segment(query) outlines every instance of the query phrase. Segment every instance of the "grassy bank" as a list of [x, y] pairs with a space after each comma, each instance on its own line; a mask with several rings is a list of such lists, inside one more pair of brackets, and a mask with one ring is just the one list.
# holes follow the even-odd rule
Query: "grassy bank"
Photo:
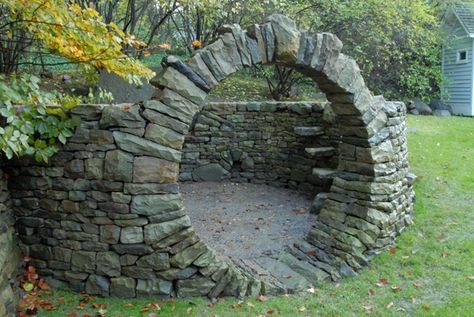
[[[398, 244], [394, 252], [387, 252], [375, 258], [370, 267], [362, 271], [357, 277], [343, 280], [337, 285], [330, 283], [321, 286], [313, 293], [295, 296], [269, 298], [263, 301], [252, 298], [239, 302], [235, 299], [225, 299], [214, 305], [202, 299], [185, 299], [168, 302], [155, 299], [126, 300], [118, 299], [96, 299], [86, 304], [84, 309], [77, 308], [82, 296], [62, 291], [54, 294], [47, 299], [59, 309], [52, 311], [40, 311], [39, 316], [63, 316], [75, 311], [79, 317], [85, 314], [96, 316], [100, 308], [94, 308], [92, 304], [107, 303], [105, 316], [155, 316], [149, 313], [155, 313], [159, 316], [360, 316], [369, 315], [377, 316], [474, 316], [474, 118], [409, 117], [410, 130], [408, 134], [411, 168], [420, 178], [416, 184], [416, 224], [407, 229], [398, 240]], [[152, 303], [161, 303], [161, 310], [150, 309], [142, 312], [144, 306]]]

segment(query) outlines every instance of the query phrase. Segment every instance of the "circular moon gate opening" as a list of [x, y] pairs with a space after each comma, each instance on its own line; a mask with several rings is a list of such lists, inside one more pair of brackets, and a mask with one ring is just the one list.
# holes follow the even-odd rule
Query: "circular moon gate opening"
[[[366, 86], [355, 61], [341, 52], [342, 45], [336, 36], [327, 33], [309, 34], [297, 29], [294, 22], [281, 15], [271, 15], [263, 25], [256, 25], [244, 31], [235, 25], [223, 28], [219, 40], [196, 52], [185, 64], [169, 56], [164, 63], [164, 70], [151, 82], [160, 89], [153, 100], [131, 106], [79, 107], [71, 112], [84, 120], [75, 135], [58, 155], [51, 160], [51, 166], [32, 166], [31, 162], [21, 163], [9, 179], [17, 220], [17, 230], [24, 247], [36, 261], [40, 274], [48, 275], [76, 290], [106, 296], [134, 297], [139, 296], [241, 296], [299, 291], [326, 279], [336, 280], [344, 276], [353, 275], [375, 255], [393, 244], [396, 236], [411, 222], [414, 194], [412, 188], [413, 177], [408, 170], [404, 105], [372, 96]], [[207, 94], [215, 85], [240, 68], [260, 63], [267, 64], [275, 63], [293, 68], [314, 80], [327, 97], [329, 104], [320, 110], [324, 123], [322, 134], [332, 136], [338, 143], [333, 145], [335, 158], [331, 174], [322, 166], [315, 172], [332, 180], [320, 201], [320, 212], [308, 234], [283, 250], [255, 261], [242, 260], [239, 265], [211, 249], [197, 235], [186, 212], [177, 183], [185, 136], [191, 129], [195, 116], [203, 110]], [[295, 130], [315, 141], [322, 130], [305, 128]], [[233, 164], [251, 164], [237, 159]]]

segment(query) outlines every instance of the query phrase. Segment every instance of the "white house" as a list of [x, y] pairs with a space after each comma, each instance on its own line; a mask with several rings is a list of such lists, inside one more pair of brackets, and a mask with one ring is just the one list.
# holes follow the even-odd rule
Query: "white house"
[[445, 15], [443, 22], [444, 30], [447, 32], [448, 40], [442, 51], [442, 72], [445, 79], [442, 90], [443, 101], [451, 105], [455, 114], [460, 114], [474, 116], [474, 65], [473, 61], [474, 43], [474, 3], [459, 3], [449, 7]]

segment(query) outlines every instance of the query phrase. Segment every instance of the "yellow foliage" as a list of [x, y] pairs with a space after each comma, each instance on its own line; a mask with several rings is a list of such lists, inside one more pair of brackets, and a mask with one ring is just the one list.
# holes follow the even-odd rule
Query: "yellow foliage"
[[21, 23], [22, 28], [33, 35], [47, 47], [51, 52], [62, 56], [74, 63], [76, 63], [86, 71], [102, 69], [115, 73], [131, 82], [140, 83], [141, 78], [151, 79], [154, 75], [152, 71], [136, 60], [123, 53], [124, 46], [139, 48], [146, 45], [142, 42], [138, 41], [132, 36], [125, 34], [114, 23], [108, 24], [104, 23], [102, 18], [97, 11], [91, 8], [83, 9], [75, 4], [69, 4], [62, 0], [3, 0], [2, 2], [9, 8], [11, 12]]

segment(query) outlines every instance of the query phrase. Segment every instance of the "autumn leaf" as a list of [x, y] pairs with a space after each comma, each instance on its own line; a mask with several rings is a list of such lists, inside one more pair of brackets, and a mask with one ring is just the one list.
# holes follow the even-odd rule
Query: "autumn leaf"
[[373, 306], [368, 304], [362, 306], [366, 311], [368, 313], [372, 313], [373, 311]]
[[468, 280], [473, 281], [474, 281], [474, 276], [470, 276], [469, 275]]
[[256, 298], [257, 301], [262, 302], [266, 301], [268, 299], [263, 295], [258, 295]]
[[303, 312], [306, 311], [306, 308], [303, 306], [299, 307], [298, 310], [299, 312]]
[[414, 282], [413, 285], [415, 288], [421, 288], [422, 286], [420, 283]]
[[396, 248], [394, 247], [390, 247], [389, 249], [389, 253], [393, 255], [396, 254]]
[[194, 308], [190, 307], [188, 308], [187, 308], [186, 312], [189, 314], [191, 314], [193, 309]]
[[386, 307], [386, 308], [391, 309], [394, 305], [393, 301], [392, 303], [391, 301]]
[[152, 313], [148, 314], [148, 317], [157, 317], [159, 316], [155, 313]]
[[378, 282], [375, 284], [379, 287], [382, 287], [388, 284], [388, 280], [385, 278], [380, 278]]
[[375, 291], [371, 288], [369, 288], [368, 291], [368, 295], [370, 296], [374, 296], [375, 295]]
[[29, 282], [25, 282], [27, 283], [24, 283], [22, 287], [25, 291], [29, 292], [33, 290], [34, 288], [34, 284]]
[[400, 292], [401, 290], [401, 288], [397, 286], [393, 286], [391, 287], [392, 291], [396, 292]]

